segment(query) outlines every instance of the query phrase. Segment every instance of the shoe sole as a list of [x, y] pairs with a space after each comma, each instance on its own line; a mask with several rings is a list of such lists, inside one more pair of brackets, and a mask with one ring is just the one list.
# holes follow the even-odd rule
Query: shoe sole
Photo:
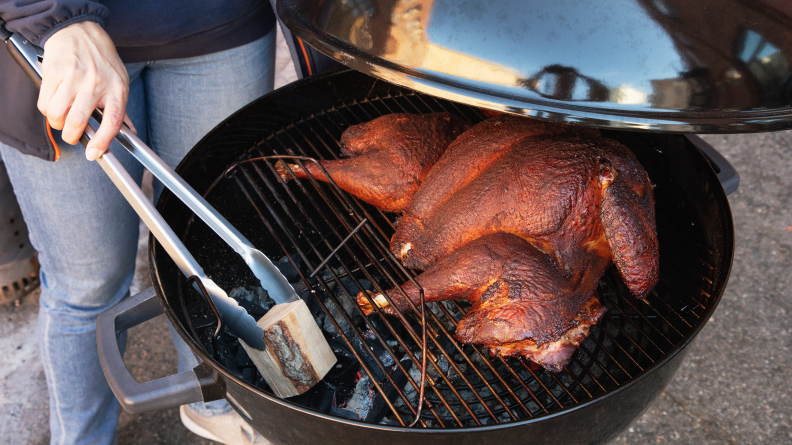
[[180, 418], [184, 426], [193, 433], [207, 439], [222, 443], [221, 439], [220, 439], [207, 430], [203, 428], [193, 421], [184, 411], [188, 408], [183, 404], [180, 408]]

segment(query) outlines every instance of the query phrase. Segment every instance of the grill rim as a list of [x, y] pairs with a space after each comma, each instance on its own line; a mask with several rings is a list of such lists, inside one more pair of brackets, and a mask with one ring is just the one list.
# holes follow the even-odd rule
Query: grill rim
[[[154, 283], [155, 291], [168, 319], [174, 326], [178, 326], [177, 332], [202, 360], [208, 362], [216, 370], [219, 380], [229, 379], [239, 386], [267, 400], [309, 416], [355, 427], [364, 427], [373, 431], [406, 432], [418, 432], [422, 434], [442, 434], [449, 433], [482, 432], [529, 425], [545, 420], [555, 419], [608, 402], [611, 398], [634, 388], [664, 369], [665, 365], [679, 355], [699, 333], [717, 307], [726, 288], [733, 264], [734, 252], [734, 230], [732, 214], [727, 198], [713, 168], [700, 151], [696, 149], [695, 162], [704, 167], [700, 171], [710, 184], [717, 183], [720, 188], [719, 192], [714, 193], [717, 197], [716, 205], [723, 209], [722, 222], [726, 236], [720, 254], [723, 258], [722, 275], [709, 298], [713, 301], [701, 316], [696, 326], [681, 339], [676, 345], [649, 368], [615, 388], [587, 401], [559, 411], [530, 418], [499, 424], [466, 427], [450, 426], [442, 428], [416, 428], [368, 423], [334, 416], [311, 409], [276, 397], [238, 378], [224, 368], [211, 357], [204, 353], [201, 345], [188, 335], [188, 330], [175, 315], [175, 309], [171, 307], [162, 289], [162, 278], [156, 263], [157, 249], [163, 249], [150, 234], [148, 247], [149, 263]], [[196, 160], [201, 158], [195, 155], [196, 149], [212, 140], [216, 130], [225, 126], [236, 117], [242, 115], [261, 100], [277, 101], [280, 96], [288, 97], [298, 93], [303, 81], [298, 81], [261, 98], [242, 108], [224, 121], [202, 139], [181, 162], [176, 170], [181, 172]], [[350, 72], [350, 69], [316, 76], [310, 79], [317, 82]], [[160, 198], [157, 204], [158, 209], [167, 204], [167, 190]], [[691, 140], [685, 137], [686, 143], [695, 148]]]

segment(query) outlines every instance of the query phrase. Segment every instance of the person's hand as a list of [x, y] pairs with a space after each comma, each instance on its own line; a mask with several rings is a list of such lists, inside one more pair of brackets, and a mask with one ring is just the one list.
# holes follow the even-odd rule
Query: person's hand
[[87, 21], [68, 26], [51, 36], [44, 46], [43, 76], [37, 107], [47, 118], [52, 127], [62, 131], [62, 139], [68, 144], [77, 144], [94, 109], [99, 108], [104, 109], [102, 122], [94, 137], [86, 148], [86, 159], [94, 160], [106, 151], [125, 120], [130, 124], [125, 113], [129, 88], [128, 74], [110, 38], [101, 26], [93, 22]]

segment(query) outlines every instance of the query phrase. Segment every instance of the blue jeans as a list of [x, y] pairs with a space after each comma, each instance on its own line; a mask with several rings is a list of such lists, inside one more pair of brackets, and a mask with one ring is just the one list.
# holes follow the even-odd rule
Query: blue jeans
[[[62, 159], [55, 163], [24, 155], [0, 143], [0, 151], [29, 229], [31, 241], [39, 252], [42, 286], [38, 324], [39, 345], [49, 391], [51, 444], [107, 444], [115, 442], [119, 405], [110, 390], [99, 363], [95, 335], [95, 325], [98, 314], [127, 297], [134, 271], [139, 219], [97, 164], [86, 160], [82, 146], [70, 146], [61, 142]], [[195, 58], [128, 64], [130, 91], [127, 111], [140, 136], [167, 163], [174, 168], [186, 153], [210, 130], [235, 111], [273, 89], [275, 29], [270, 34], [255, 42], [230, 50]], [[123, 148], [114, 143], [111, 149], [134, 179], [141, 182], [143, 169]], [[198, 363], [184, 342], [172, 331], [179, 356], [179, 371], [191, 368]], [[222, 414], [231, 410], [223, 400], [195, 407], [203, 414]], [[163, 189], [155, 183], [155, 194]]]

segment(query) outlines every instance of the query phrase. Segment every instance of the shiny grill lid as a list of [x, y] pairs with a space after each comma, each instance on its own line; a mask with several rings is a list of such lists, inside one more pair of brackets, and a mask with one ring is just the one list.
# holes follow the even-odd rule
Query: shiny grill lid
[[627, 0], [598, 1], [550, 0], [277, 0], [277, 14], [294, 34], [334, 59], [374, 77], [457, 102], [549, 120], [607, 128], [666, 132], [752, 132], [792, 128], [792, 2], [785, 0]]

